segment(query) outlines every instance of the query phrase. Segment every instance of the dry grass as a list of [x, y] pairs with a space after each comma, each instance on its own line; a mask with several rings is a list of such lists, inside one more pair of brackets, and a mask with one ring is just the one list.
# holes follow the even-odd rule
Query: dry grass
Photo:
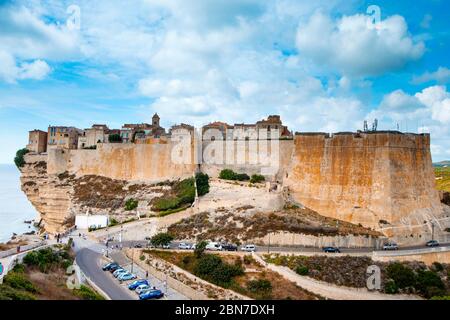
[[435, 170], [436, 184], [436, 188], [441, 191], [443, 191], [450, 192], [450, 167], [436, 167]]
[[73, 294], [73, 291], [67, 288], [66, 283], [67, 277], [64, 271], [60, 269], [53, 270], [52, 272], [47, 274], [43, 273], [36, 269], [32, 269], [27, 271], [27, 276], [32, 283], [37, 287], [39, 292], [35, 297], [39, 300], [80, 300], [82, 299]]
[[205, 239], [239, 242], [266, 236], [270, 232], [283, 231], [293, 233], [319, 236], [320, 235], [334, 236], [339, 235], [370, 235], [376, 237], [381, 235], [379, 232], [357, 225], [322, 216], [315, 212], [309, 209], [292, 208], [274, 213], [260, 213], [252, 214], [239, 209], [232, 211], [224, 208], [220, 208], [214, 213], [203, 212], [172, 225], [168, 228], [169, 232], [176, 236], [177, 239], [194, 239], [201, 240]]

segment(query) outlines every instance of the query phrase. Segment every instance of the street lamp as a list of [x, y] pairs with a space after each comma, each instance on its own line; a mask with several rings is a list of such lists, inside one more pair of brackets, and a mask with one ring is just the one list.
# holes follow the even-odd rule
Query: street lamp
[[433, 221], [431, 221], [432, 231], [432, 239], [430, 240], [434, 240], [434, 229], [435, 225]]
[[270, 237], [272, 230], [267, 231], [269, 232], [268, 235], [268, 243], [267, 252], [269, 255], [270, 251]]
[[131, 273], [133, 273], [134, 261], [134, 251], [135, 253], [133, 242], [132, 243], [132, 251], [131, 262], [132, 260], [131, 269]]

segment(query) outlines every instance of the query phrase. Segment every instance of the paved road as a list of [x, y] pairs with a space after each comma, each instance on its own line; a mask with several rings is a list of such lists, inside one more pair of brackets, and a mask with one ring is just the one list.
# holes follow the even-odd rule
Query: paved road
[[137, 296], [132, 294], [132, 292], [127, 292], [127, 289], [119, 284], [119, 282], [110, 274], [112, 273], [102, 271], [101, 266], [101, 254], [92, 250], [87, 248], [84, 248], [77, 252], [76, 259], [77, 265], [80, 267], [84, 274], [98, 286], [113, 300], [136, 300]]
[[[294, 246], [258, 246], [256, 251], [263, 253], [268, 251], [273, 252], [322, 252], [321, 248], [312, 247]], [[148, 245], [148, 241], [143, 240], [141, 241], [123, 241], [122, 243], [114, 241], [109, 242], [109, 247], [117, 247], [132, 248], [138, 246], [144, 248]], [[369, 248], [340, 248], [342, 253], [371, 253], [375, 251], [380, 251], [373, 248]], [[398, 251], [412, 250], [419, 249], [424, 249], [428, 248], [424, 245], [417, 245], [413, 246], [400, 247]], [[170, 246], [171, 249], [177, 249], [180, 242], [176, 241], [173, 241]], [[450, 246], [450, 243], [444, 243], [439, 246], [446, 247]]]

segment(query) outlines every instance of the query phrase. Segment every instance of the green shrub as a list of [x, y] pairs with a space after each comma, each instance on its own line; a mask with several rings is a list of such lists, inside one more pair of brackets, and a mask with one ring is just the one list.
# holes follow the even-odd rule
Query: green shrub
[[38, 291], [31, 281], [27, 279], [25, 275], [22, 273], [11, 272], [6, 275], [4, 279], [4, 283], [15, 289], [22, 290], [24, 290], [31, 293], [37, 293]]
[[71, 258], [67, 251], [62, 250], [60, 251], [55, 251], [51, 248], [47, 248], [31, 252], [26, 255], [23, 260], [23, 263], [28, 266], [38, 267], [41, 272], [47, 273], [51, 269], [55, 267], [62, 266], [65, 260], [71, 260]]
[[224, 169], [220, 172], [219, 177], [220, 179], [229, 180], [235, 180], [235, 172], [233, 170], [229, 169]]
[[417, 283], [416, 287], [425, 297], [430, 298], [434, 296], [442, 296], [446, 294], [445, 287], [444, 283], [438, 274], [432, 271], [426, 271], [422, 270], [418, 272]]
[[17, 167], [18, 168], [22, 168], [26, 163], [24, 159], [24, 157], [29, 151], [28, 149], [24, 148], [25, 149], [21, 149], [16, 152], [16, 157], [15, 155], [14, 161]]
[[206, 174], [200, 172], [196, 174], [196, 181], [198, 196], [202, 196], [208, 193], [210, 188], [209, 181], [209, 176]]
[[125, 203], [125, 210], [130, 211], [136, 209], [138, 206], [138, 201], [132, 198], [128, 199]]
[[388, 277], [392, 279], [394, 281], [398, 288], [402, 289], [408, 287], [414, 287], [416, 282], [416, 277], [414, 271], [410, 268], [400, 263], [396, 262], [389, 265], [386, 270], [387, 272]]
[[34, 295], [30, 293], [12, 288], [10, 286], [4, 285], [0, 285], [0, 300], [34, 300], [36, 299]]
[[432, 267], [433, 267], [435, 271], [440, 272], [444, 270], [444, 268], [442, 264], [438, 262], [434, 262], [432, 265]]
[[241, 266], [224, 263], [220, 257], [216, 255], [208, 254], [207, 255], [203, 254], [198, 260], [194, 268], [194, 274], [206, 280], [218, 285], [226, 287], [229, 286], [234, 276], [242, 275], [244, 271]]
[[252, 292], [258, 294], [265, 294], [263, 295], [270, 293], [272, 290], [272, 285], [270, 281], [266, 279], [260, 279], [258, 280], [251, 280], [247, 282], [247, 289]]
[[246, 181], [250, 180], [250, 178], [248, 174], [244, 173], [240, 174], [235, 174], [235, 180], [242, 181]]
[[178, 198], [179, 198], [180, 204], [192, 203], [195, 199], [195, 186], [193, 177], [188, 179], [185, 179], [181, 181], [174, 186], [174, 191], [175, 191]]
[[109, 221], [109, 227], [112, 227], [119, 224], [119, 223], [115, 218], [111, 218]]
[[295, 271], [300, 275], [305, 276], [309, 274], [309, 270], [308, 267], [301, 265], [299, 267], [298, 265]]
[[197, 244], [194, 250], [194, 253], [197, 259], [201, 257], [206, 249], [207, 243], [206, 241], [202, 241], [198, 243]]
[[153, 205], [153, 209], [157, 211], [164, 211], [169, 210], [176, 209], [179, 207], [180, 203], [180, 199], [176, 197], [170, 197], [168, 198], [162, 198], [156, 199]]
[[262, 175], [257, 174], [253, 174], [250, 179], [250, 182], [253, 183], [258, 183], [263, 182], [265, 181], [265, 177]]
[[104, 300], [103, 296], [100, 295], [96, 292], [88, 287], [84, 285], [81, 285], [79, 289], [74, 289], [73, 291], [75, 295], [80, 297], [84, 300]]
[[391, 279], [386, 282], [385, 287], [384, 289], [385, 293], [390, 294], [394, 294], [398, 293], [398, 288], [394, 280]]
[[150, 241], [152, 245], [157, 246], [164, 246], [170, 244], [171, 240], [172, 242], [174, 238], [171, 234], [167, 233], [158, 233], [152, 237]]

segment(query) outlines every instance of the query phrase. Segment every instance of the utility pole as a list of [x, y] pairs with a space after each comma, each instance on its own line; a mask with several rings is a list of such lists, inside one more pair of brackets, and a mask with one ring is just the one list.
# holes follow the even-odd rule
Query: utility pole
[[272, 231], [270, 230], [269, 229], [268, 238], [268, 243], [267, 252], [269, 255], [270, 251], [270, 236]]
[[134, 244], [132, 241], [132, 251], [131, 262], [132, 260], [131, 269], [131, 273], [133, 273], [134, 261], [134, 253], [135, 251], [133, 243]]
[[435, 226], [433, 221], [431, 222], [432, 230], [432, 239], [430, 240], [434, 240], [434, 228]]

